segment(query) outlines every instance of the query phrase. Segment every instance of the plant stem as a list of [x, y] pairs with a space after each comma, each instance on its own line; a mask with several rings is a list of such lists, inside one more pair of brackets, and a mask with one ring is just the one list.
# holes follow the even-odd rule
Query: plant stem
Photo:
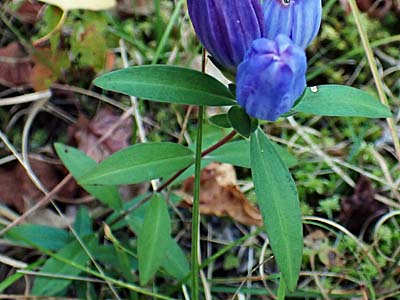
[[[131, 213], [149, 200], [150, 200], [153, 195], [154, 194], [150, 194], [128, 209], [124, 211], [116, 218], [111, 221], [108, 225], [111, 226], [125, 218], [127, 215]], [[203, 157], [222, 146], [230, 140], [236, 135], [236, 131], [234, 130], [229, 133], [229, 134], [213, 145], [206, 149], [201, 153], [201, 157]], [[161, 185], [159, 186], [155, 192], [159, 193], [169, 186], [173, 182], [183, 173], [192, 165], [190, 165], [178, 171]]]
[[[229, 134], [213, 145], [206, 149], [201, 153], [201, 157], [203, 157], [217, 149], [225, 144], [235, 136], [237, 132], [234, 130], [229, 133]], [[180, 170], [167, 180], [161, 185], [157, 188], [156, 192], [160, 192], [168, 186], [185, 171], [192, 165], [190, 165]]]
[[277, 298], [279, 300], [283, 300], [285, 299], [286, 289], [286, 284], [283, 278], [282, 274], [281, 273], [279, 284]]
[[200, 177], [201, 173], [202, 143], [202, 128], [203, 130], [202, 122], [203, 124], [204, 107], [200, 105], [198, 113], [198, 126], [197, 130], [196, 151], [195, 163], [194, 186], [193, 197], [192, 220], [192, 251], [191, 255], [192, 267], [191, 273], [192, 281], [192, 299], [197, 300], [199, 299], [199, 235], [200, 205]]

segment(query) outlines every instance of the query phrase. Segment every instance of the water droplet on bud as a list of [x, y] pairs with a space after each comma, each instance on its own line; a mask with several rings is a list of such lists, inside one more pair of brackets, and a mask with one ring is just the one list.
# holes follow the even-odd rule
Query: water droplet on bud
[[315, 93], [318, 92], [318, 87], [317, 86], [313, 86], [311, 87], [310, 88], [311, 92]]
[[288, 6], [290, 4], [291, 0], [281, 0], [283, 5], [286, 6]]

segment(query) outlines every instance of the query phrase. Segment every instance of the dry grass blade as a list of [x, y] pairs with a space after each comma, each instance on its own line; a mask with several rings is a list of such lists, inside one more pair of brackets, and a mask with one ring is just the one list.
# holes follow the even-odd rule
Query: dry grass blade
[[44, 91], [36, 92], [19, 96], [7, 98], [1, 98], [0, 101], [0, 106], [14, 105], [19, 104], [33, 102], [39, 101], [44, 99], [48, 99], [52, 96], [52, 92], [49, 90]]

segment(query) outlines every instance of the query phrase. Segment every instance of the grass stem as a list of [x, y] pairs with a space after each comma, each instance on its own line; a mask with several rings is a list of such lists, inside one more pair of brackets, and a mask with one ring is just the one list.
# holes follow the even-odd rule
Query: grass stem
[[192, 281], [192, 299], [199, 299], [199, 259], [199, 231], [200, 209], [200, 181], [201, 169], [202, 131], [202, 127], [204, 111], [204, 107], [200, 105], [198, 113], [198, 120], [197, 137], [196, 146], [195, 169], [195, 175], [193, 197], [192, 222], [192, 251], [191, 255], [192, 267], [191, 273]]

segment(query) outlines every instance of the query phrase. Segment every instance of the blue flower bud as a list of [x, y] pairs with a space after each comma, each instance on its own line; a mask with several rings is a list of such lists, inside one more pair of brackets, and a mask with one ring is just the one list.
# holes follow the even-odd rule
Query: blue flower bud
[[291, 38], [294, 42], [296, 44], [305, 49], [317, 34], [321, 24], [322, 8], [321, 0], [264, 0], [263, 7], [265, 26], [264, 36], [269, 39], [274, 39], [279, 34], [285, 34]]
[[265, 120], [275, 121], [280, 115], [289, 111], [295, 102], [302, 94], [306, 86], [306, 74], [307, 64], [304, 50], [295, 44], [291, 39], [284, 35], [280, 34], [273, 40], [263, 38], [255, 40], [246, 54], [242, 63], [239, 65], [236, 80], [237, 87], [236, 90], [237, 101], [245, 110], [250, 116]]
[[242, 60], [246, 51], [249, 47], [252, 41], [263, 36], [264, 20], [260, 0], [187, 0], [189, 14], [196, 33], [205, 48], [211, 55], [214, 60], [222, 67], [233, 73], [235, 72], [237, 67]]

